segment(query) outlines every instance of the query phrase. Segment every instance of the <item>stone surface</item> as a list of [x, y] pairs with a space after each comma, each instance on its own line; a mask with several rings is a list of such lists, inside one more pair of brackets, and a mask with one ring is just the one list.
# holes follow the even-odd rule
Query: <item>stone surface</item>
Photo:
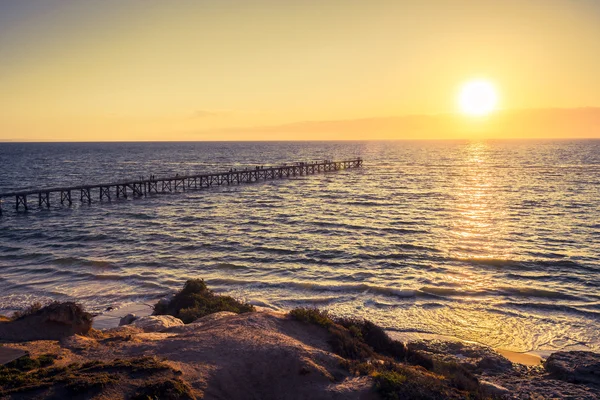
[[[296, 321], [279, 314], [269, 313], [247, 313], [238, 315], [224, 315], [196, 324], [196, 331], [182, 334], [160, 333], [141, 333], [133, 324], [97, 333], [99, 337], [86, 340], [70, 339], [61, 342], [62, 350], [53, 349], [53, 353], [60, 353], [59, 367], [76, 362], [81, 364], [95, 360], [110, 362], [116, 359], [129, 359], [143, 355], [154, 356], [179, 371], [176, 376], [190, 386], [194, 396], [199, 399], [219, 399], [244, 400], [248, 399], [325, 400], [375, 400], [380, 399], [372, 388], [373, 382], [371, 376], [354, 376], [340, 365], [341, 358], [331, 352], [328, 333], [321, 328]], [[82, 398], [123, 399], [123, 386], [130, 382], [120, 381], [117, 386], [100, 389], [90, 395], [84, 393]], [[40, 399], [56, 398], [51, 390], [44, 396], [34, 397]], [[31, 342], [29, 346], [35, 346], [37, 342]]]
[[139, 318], [134, 314], [130, 313], [120, 319], [119, 324], [119, 326], [128, 325], [135, 321], [135, 320]]
[[211, 313], [213, 314], [206, 315], [203, 317], [197, 319], [192, 323], [204, 323], [221, 319], [238, 315], [238, 314], [232, 312], [226, 311], [220, 311], [222, 312]]
[[132, 322], [131, 326], [132, 325], [141, 329], [145, 332], [160, 332], [172, 327], [183, 326], [183, 322], [179, 319], [169, 315], [160, 315], [158, 316], [147, 316], [139, 318]]
[[93, 328], [101, 330], [111, 329], [119, 326], [121, 319], [128, 314], [134, 314], [138, 317], [146, 316], [152, 314], [153, 308], [150, 304], [142, 303], [131, 303], [117, 309], [114, 309], [94, 317], [93, 324]]
[[3, 365], [15, 360], [28, 354], [28, 352], [18, 349], [7, 347], [0, 345], [0, 365]]
[[483, 392], [487, 394], [496, 397], [500, 398], [509, 394], [510, 392], [508, 389], [496, 383], [487, 381], [480, 378], [479, 382]]
[[600, 354], [583, 351], [571, 351], [567, 352], [558, 352], [551, 354], [544, 365], [545, 369], [550, 373], [552, 377], [572, 383], [588, 383], [600, 385]]
[[195, 331], [204, 325], [209, 323], [215, 321], [226, 318], [237, 316], [238, 314], [231, 312], [225, 311], [214, 313], [200, 318], [189, 324], [185, 324], [181, 326], [177, 326], [173, 327], [167, 329], [166, 332], [175, 333], [183, 333]]
[[457, 341], [427, 340], [408, 343], [409, 347], [436, 359], [460, 364], [469, 370], [478, 378], [483, 390], [489, 395], [504, 399], [600, 399], [600, 386], [594, 380], [599, 376], [591, 371], [598, 370], [598, 363], [600, 355], [594, 353], [578, 352], [561, 352], [552, 354], [546, 363], [546, 370], [540, 365], [528, 366], [511, 362], [491, 348], [474, 343]]
[[473, 343], [458, 341], [423, 340], [409, 343], [409, 347], [424, 353], [432, 357], [443, 361], [459, 363], [473, 372], [491, 374], [498, 374], [513, 370], [513, 363], [489, 347]]

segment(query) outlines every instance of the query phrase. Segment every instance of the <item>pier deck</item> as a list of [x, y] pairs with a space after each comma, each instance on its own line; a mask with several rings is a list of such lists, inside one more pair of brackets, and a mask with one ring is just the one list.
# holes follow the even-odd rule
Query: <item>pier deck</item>
[[108, 183], [39, 189], [4, 193], [0, 193], [0, 215], [2, 215], [2, 207], [7, 208], [6, 203], [10, 203], [10, 199], [14, 200], [13, 207], [16, 212], [28, 211], [31, 206], [29, 200], [33, 197], [34, 204], [37, 203], [38, 208], [50, 208], [51, 204], [72, 205], [74, 201], [78, 200], [82, 203], [90, 204], [94, 201], [109, 201], [116, 198], [143, 197], [148, 195], [207, 188], [214, 186], [231, 185], [294, 177], [361, 167], [364, 163], [361, 158], [350, 160], [334, 161], [300, 162], [288, 165], [234, 169], [225, 172], [191, 175], [178, 175], [170, 177], [156, 177], [152, 176], [147, 179], [134, 180], [115, 183]]

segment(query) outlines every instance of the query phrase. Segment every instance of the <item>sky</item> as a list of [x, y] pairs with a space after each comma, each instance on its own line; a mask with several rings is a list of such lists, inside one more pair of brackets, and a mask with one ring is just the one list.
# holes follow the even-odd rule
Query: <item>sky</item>
[[[0, 0], [0, 141], [219, 140], [408, 139], [565, 137], [600, 137], [600, 0], [434, 0], [414, 1], [386, 0], [170, 0]], [[457, 98], [461, 85], [474, 79], [484, 79], [494, 84], [498, 93], [498, 110], [487, 116], [477, 118], [459, 113]]]

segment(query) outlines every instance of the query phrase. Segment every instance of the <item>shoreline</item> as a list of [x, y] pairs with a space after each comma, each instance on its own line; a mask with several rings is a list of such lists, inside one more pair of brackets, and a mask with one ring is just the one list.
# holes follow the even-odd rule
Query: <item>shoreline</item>
[[21, 398], [26, 392], [41, 399], [70, 398], [80, 390], [92, 390], [108, 399], [124, 398], [215, 399], [219, 398], [246, 399], [251, 392], [260, 398], [323, 399], [447, 398], [452, 399], [524, 398], [528, 393], [539, 393], [544, 398], [598, 398], [600, 383], [594, 371], [600, 363], [600, 354], [589, 352], [555, 352], [543, 364], [539, 356], [500, 350], [448, 336], [389, 332], [368, 321], [331, 315], [325, 310], [298, 307], [286, 312], [257, 307], [211, 292], [201, 279], [187, 281], [183, 289], [174, 295], [161, 299], [153, 306], [147, 303], [133, 303], [93, 316], [74, 302], [52, 303], [46, 306], [33, 305], [16, 319], [0, 323], [0, 352], [18, 354], [19, 358], [0, 368], [0, 398]]
[[[405, 342], [409, 342], [421, 340], [438, 340], [444, 342], [458, 342], [479, 345], [477, 346], [489, 347], [512, 362], [528, 366], [539, 366], [552, 352], [548, 351], [541, 353], [545, 355], [533, 352], [517, 352], [488, 346], [482, 343], [465, 340], [457, 337], [445, 335], [417, 333], [405, 333], [389, 330], [384, 331], [393, 339]], [[100, 314], [94, 317], [93, 326], [96, 329], [105, 330], [119, 327], [119, 320], [129, 314], [134, 314], [138, 317], [144, 317], [152, 314], [152, 302], [141, 303], [134, 302], [127, 303], [120, 307]], [[259, 312], [264, 311], [272, 312], [273, 310], [263, 307], [255, 306]]]
[[[421, 340], [434, 340], [444, 342], [457, 342], [476, 345], [490, 348], [514, 363], [529, 366], [539, 366], [553, 353], [561, 351], [569, 351], [573, 349], [539, 350], [533, 350], [521, 352], [491, 346], [478, 342], [464, 339], [454, 336], [439, 334], [412, 332], [400, 332], [393, 330], [384, 330], [393, 339], [408, 343]], [[150, 301], [144, 302], [131, 302], [125, 303], [120, 306], [93, 316], [93, 328], [104, 331], [109, 329], [118, 328], [120, 319], [129, 314], [134, 314], [138, 317], [151, 316], [153, 304], [157, 302], [159, 297]], [[274, 310], [268, 307], [255, 306], [258, 311], [265, 311], [272, 312], [276, 311], [285, 312], [290, 310]], [[19, 310], [0, 310], [0, 316], [10, 317], [12, 313]]]

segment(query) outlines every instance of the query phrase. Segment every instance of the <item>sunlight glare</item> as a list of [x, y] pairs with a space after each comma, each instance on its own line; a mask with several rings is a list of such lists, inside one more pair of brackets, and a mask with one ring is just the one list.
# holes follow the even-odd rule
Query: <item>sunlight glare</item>
[[483, 116], [488, 114], [495, 110], [497, 103], [497, 95], [495, 87], [490, 82], [481, 80], [467, 82], [461, 89], [458, 100], [461, 112], [471, 116]]

